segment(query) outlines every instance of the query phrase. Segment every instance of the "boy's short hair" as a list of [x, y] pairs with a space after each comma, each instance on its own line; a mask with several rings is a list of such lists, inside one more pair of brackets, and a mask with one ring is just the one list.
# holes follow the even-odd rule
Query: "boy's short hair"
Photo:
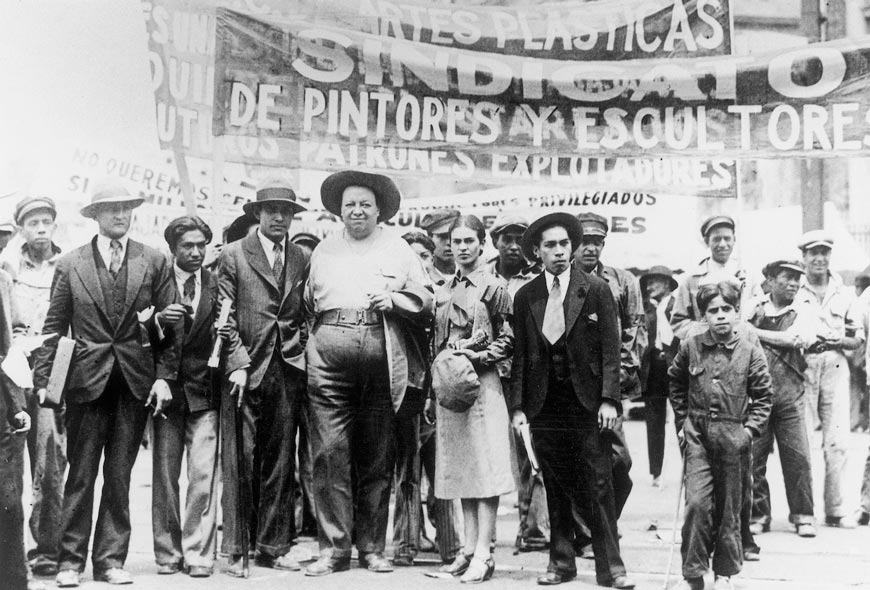
[[731, 305], [736, 309], [739, 309], [740, 303], [740, 290], [738, 286], [731, 282], [727, 281], [723, 281], [715, 284], [706, 284], [700, 287], [696, 296], [698, 308], [701, 314], [705, 314], [710, 302], [718, 296], [721, 296], [725, 302]]

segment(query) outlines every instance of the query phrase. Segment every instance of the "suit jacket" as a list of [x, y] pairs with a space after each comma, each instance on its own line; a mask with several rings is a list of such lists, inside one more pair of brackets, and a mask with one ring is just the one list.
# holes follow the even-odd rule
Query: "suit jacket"
[[[580, 405], [594, 413], [603, 399], [611, 400], [621, 412], [619, 375], [620, 371], [620, 338], [615, 304], [607, 283], [595, 276], [574, 267], [571, 272], [564, 303], [567, 346], [571, 380]], [[530, 421], [540, 412], [548, 393], [550, 367], [548, 345], [541, 331], [548, 297], [546, 281], [543, 274], [519, 289], [515, 297], [512, 323], [515, 339], [510, 391], [510, 411], [522, 409]]]
[[248, 387], [252, 389], [258, 387], [267, 368], [278, 340], [283, 361], [301, 371], [305, 370], [304, 348], [307, 340], [307, 329], [304, 319], [303, 299], [304, 289], [309, 270], [309, 259], [301, 248], [287, 240], [284, 260], [285, 266], [283, 291], [278, 287], [257, 233], [252, 234], [227, 246], [222, 252], [219, 264], [219, 298], [233, 301], [233, 309], [229, 318], [230, 336], [225, 346], [227, 357], [225, 369], [227, 374], [241, 368], [248, 367]]
[[[111, 325], [98, 275], [94, 249], [95, 239], [62, 257], [57, 266], [51, 287], [51, 299], [42, 334], [66, 335], [69, 331], [76, 342], [65, 394], [70, 403], [85, 403], [97, 399], [104, 391], [113, 367], [117, 362], [133, 395], [139, 399], [146, 399], [156, 378], [168, 380], [176, 379], [178, 371], [178, 350], [174, 347], [144, 347], [137, 313], [153, 305], [157, 312], [176, 300], [171, 268], [166, 258], [156, 250], [132, 240], [128, 241], [126, 254], [127, 278], [125, 300], [120, 322], [115, 327]], [[34, 368], [34, 385], [38, 389], [47, 385], [56, 347], [56, 339], [37, 353]]]
[[[213, 385], [213, 376], [208, 364], [216, 337], [214, 325], [220, 306], [218, 302], [218, 278], [203, 267], [201, 282], [201, 294], [190, 330], [184, 334], [184, 318], [168, 328], [164, 331], [164, 346], [181, 345], [178, 381], [172, 389], [174, 397], [183, 396], [190, 411], [195, 412], [213, 408], [217, 399]], [[178, 292], [177, 282], [172, 280], [179, 301], [183, 293]]]

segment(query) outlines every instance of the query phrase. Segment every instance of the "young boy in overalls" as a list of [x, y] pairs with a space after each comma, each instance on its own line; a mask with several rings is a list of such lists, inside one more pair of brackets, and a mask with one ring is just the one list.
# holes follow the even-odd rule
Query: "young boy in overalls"
[[702, 286], [697, 295], [697, 304], [707, 323], [704, 331], [683, 341], [669, 372], [670, 394], [679, 441], [684, 454], [686, 487], [686, 514], [682, 532], [683, 581], [676, 587], [680, 590], [701, 590], [704, 586], [703, 577], [709, 569], [709, 552], [713, 550], [714, 590], [732, 590], [733, 586], [730, 577], [740, 572], [743, 561], [740, 528], [740, 518], [745, 473], [751, 468], [750, 456], [751, 440], [758, 435], [771, 410], [771, 382], [766, 358], [757, 336], [738, 322], [740, 292], [734, 284], [724, 282]]

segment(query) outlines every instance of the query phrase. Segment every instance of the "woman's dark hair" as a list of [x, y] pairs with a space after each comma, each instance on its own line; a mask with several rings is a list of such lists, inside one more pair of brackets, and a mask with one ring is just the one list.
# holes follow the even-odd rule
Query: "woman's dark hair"
[[404, 234], [402, 237], [409, 245], [418, 244], [422, 245], [425, 249], [431, 253], [434, 253], [435, 245], [431, 238], [429, 238], [426, 234], [416, 231], [412, 231]]
[[202, 219], [197, 216], [185, 216], [176, 219], [170, 222], [164, 231], [164, 237], [172, 253], [175, 253], [177, 244], [183, 234], [190, 231], [201, 231], [205, 237], [207, 244], [211, 242], [213, 235], [211, 229]]
[[477, 216], [471, 215], [461, 215], [453, 220], [448, 229], [448, 233], [452, 234], [455, 229], [462, 227], [468, 228], [475, 232], [481, 245], [485, 244], [486, 238], [486, 229], [484, 224]]
[[724, 301], [739, 311], [740, 301], [740, 291], [738, 287], [730, 282], [724, 281], [716, 284], [707, 284], [700, 287], [696, 297], [698, 308], [701, 314], [705, 314], [710, 302], [720, 295]]

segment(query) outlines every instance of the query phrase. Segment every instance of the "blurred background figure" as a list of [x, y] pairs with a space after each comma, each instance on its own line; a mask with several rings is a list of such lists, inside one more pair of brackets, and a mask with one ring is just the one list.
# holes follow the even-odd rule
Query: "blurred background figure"
[[16, 229], [13, 223], [6, 222], [4, 223], [0, 223], [0, 252], [2, 252], [5, 248], [15, 233]]

